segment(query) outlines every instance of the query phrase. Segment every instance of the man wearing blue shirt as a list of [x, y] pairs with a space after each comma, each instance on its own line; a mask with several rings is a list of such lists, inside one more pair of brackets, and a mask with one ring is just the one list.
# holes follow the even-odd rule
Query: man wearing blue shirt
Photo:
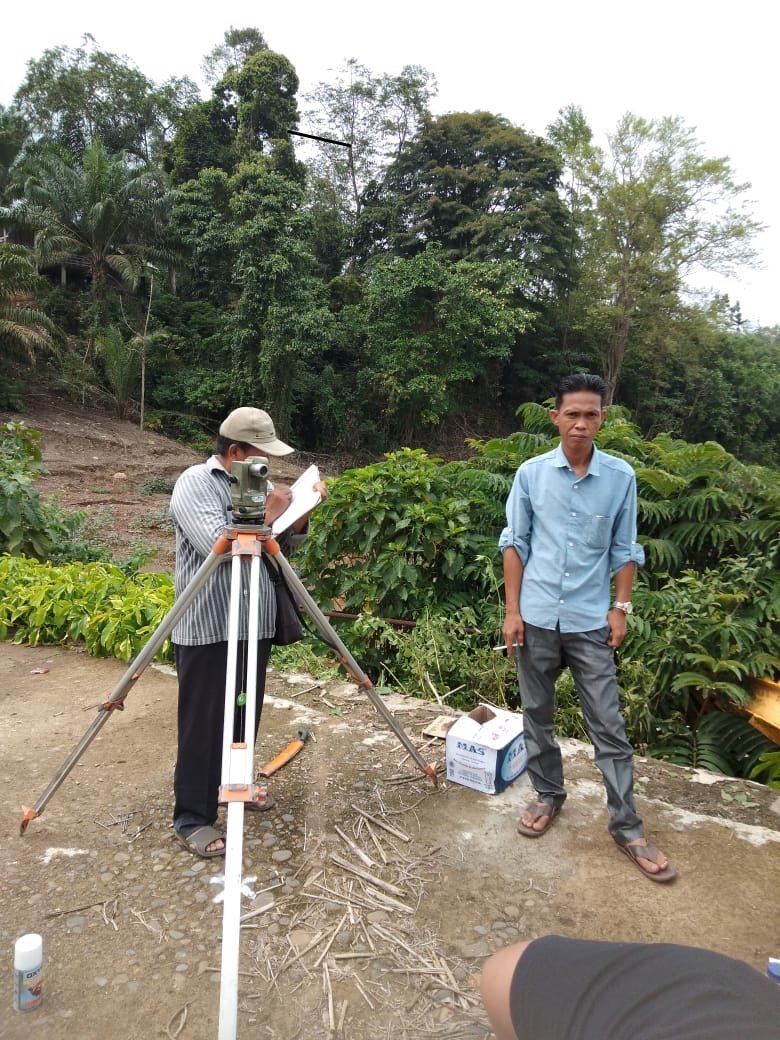
[[[566, 799], [561, 751], [554, 734], [555, 680], [565, 666], [570, 667], [607, 794], [610, 833], [620, 849], [652, 881], [670, 881], [677, 874], [662, 852], [647, 843], [633, 800], [633, 753], [619, 708], [614, 652], [626, 637], [626, 617], [631, 611], [631, 592], [636, 566], [644, 562], [644, 552], [636, 540], [636, 484], [630, 465], [595, 448], [594, 439], [603, 422], [606, 385], [597, 374], [573, 374], [560, 381], [550, 418], [560, 433], [560, 446], [519, 466], [506, 507], [507, 525], [500, 537], [505, 583], [506, 615], [503, 629], [506, 643], [517, 662], [530, 779], [538, 797], [522, 814], [517, 831], [528, 837], [539, 837], [549, 828]], [[614, 575], [615, 599], [610, 601], [610, 575]]]

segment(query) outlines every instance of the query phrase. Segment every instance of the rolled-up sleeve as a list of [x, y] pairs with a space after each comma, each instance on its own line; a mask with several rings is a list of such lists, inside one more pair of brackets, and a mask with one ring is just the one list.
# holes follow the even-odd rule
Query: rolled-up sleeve
[[615, 514], [609, 558], [610, 571], [616, 573], [631, 561], [640, 567], [645, 561], [645, 554], [643, 548], [637, 541], [637, 496], [635, 479], [632, 475], [627, 482], [626, 490], [623, 500]]
[[514, 547], [524, 565], [528, 562], [530, 547], [532, 523], [532, 511], [530, 499], [527, 489], [524, 485], [524, 474], [518, 469], [506, 505], [507, 526], [503, 529], [498, 542], [499, 548], [502, 552], [509, 547]]

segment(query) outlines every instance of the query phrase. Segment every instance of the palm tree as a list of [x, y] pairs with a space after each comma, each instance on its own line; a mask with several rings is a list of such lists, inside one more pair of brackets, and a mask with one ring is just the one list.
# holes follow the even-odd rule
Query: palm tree
[[36, 158], [35, 170], [24, 177], [18, 199], [5, 209], [4, 216], [16, 227], [33, 235], [33, 251], [40, 267], [60, 265], [63, 283], [69, 271], [80, 271], [86, 277], [95, 301], [104, 299], [110, 288], [122, 285], [134, 289], [144, 274], [146, 257], [159, 253], [166, 206], [165, 188], [161, 177], [149, 167], [136, 168], [128, 165], [123, 155], [108, 155], [98, 139], [85, 152], [81, 167], [54, 151]]
[[32, 306], [37, 275], [23, 246], [0, 243], [0, 356], [6, 357], [20, 353], [25, 354], [33, 362], [38, 352], [50, 350], [55, 327], [44, 313]]

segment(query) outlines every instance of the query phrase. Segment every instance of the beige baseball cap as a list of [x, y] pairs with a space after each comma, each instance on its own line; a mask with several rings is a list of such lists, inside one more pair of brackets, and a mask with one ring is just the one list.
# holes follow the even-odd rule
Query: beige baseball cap
[[276, 437], [273, 421], [267, 412], [253, 407], [240, 407], [231, 412], [222, 423], [219, 429], [220, 435], [234, 441], [249, 443], [264, 453], [276, 456], [288, 455], [296, 450]]

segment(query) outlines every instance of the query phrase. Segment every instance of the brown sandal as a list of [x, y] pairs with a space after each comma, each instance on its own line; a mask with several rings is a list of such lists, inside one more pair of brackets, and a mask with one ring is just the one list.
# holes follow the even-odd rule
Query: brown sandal
[[531, 815], [534, 822], [545, 816], [549, 817], [547, 824], [541, 830], [536, 830], [531, 826], [527, 826], [522, 823], [522, 818], [518, 821], [517, 828], [518, 833], [530, 838], [537, 838], [545, 834], [560, 811], [560, 807], [546, 801], [539, 800], [528, 805], [525, 811]]
[[[204, 859], [225, 857], [226, 853], [225, 836], [210, 825], [204, 825], [193, 830], [185, 836], [174, 830], [174, 836], [190, 852]], [[217, 849], [209, 850], [209, 846], [214, 844], [218, 841], [222, 841], [222, 847]]]
[[265, 812], [275, 807], [275, 801], [265, 788], [259, 788], [256, 799], [245, 803], [245, 810], [256, 812]]
[[661, 883], [673, 880], [676, 876], [676, 871], [670, 862], [664, 869], [655, 872], [648, 872], [639, 862], [640, 858], [648, 860], [654, 863], [658, 863], [659, 851], [655, 846], [648, 844], [644, 845], [621, 843], [617, 842], [617, 846], [635, 865], [645, 877], [652, 881]]

